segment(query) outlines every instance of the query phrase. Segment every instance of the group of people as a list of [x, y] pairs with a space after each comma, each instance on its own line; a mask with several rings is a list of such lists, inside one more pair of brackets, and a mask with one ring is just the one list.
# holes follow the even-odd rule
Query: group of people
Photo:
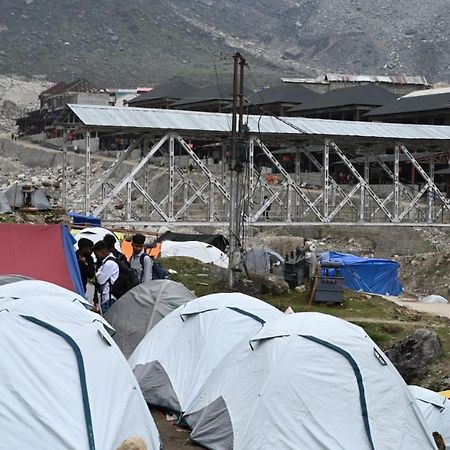
[[[118, 296], [114, 289], [116, 283], [122, 273], [132, 274], [136, 277], [137, 283], [143, 283], [153, 279], [153, 259], [144, 251], [145, 237], [141, 234], [134, 235], [131, 240], [133, 253], [129, 260], [119, 251], [115, 247], [116, 239], [112, 234], [108, 234], [100, 241], [95, 244], [90, 240], [86, 238], [81, 238], [78, 242], [77, 256], [83, 285], [86, 293], [87, 285], [89, 279], [94, 279], [95, 292], [94, 295], [94, 309], [104, 313], [116, 302]], [[95, 262], [92, 253], [94, 253], [96, 261]]]

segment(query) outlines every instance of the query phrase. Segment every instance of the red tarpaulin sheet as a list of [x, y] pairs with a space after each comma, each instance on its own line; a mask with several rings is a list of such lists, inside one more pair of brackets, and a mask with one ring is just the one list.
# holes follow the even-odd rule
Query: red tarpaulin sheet
[[81, 281], [77, 262], [72, 243], [70, 234], [66, 228], [62, 225], [0, 224], [0, 243], [1, 247], [0, 268], [0, 275], [13, 274], [22, 275], [35, 279], [50, 282], [75, 292], [83, 294], [80, 290]]

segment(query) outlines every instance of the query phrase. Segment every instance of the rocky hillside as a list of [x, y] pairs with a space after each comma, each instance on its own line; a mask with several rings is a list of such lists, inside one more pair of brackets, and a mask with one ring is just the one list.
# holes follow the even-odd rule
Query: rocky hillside
[[71, 79], [82, 76], [109, 85], [147, 84], [178, 76], [204, 80], [229, 75], [230, 68], [219, 54], [228, 55], [235, 49], [241, 50], [248, 58], [259, 81], [273, 79], [282, 74], [289, 75], [327, 71], [424, 74], [435, 80], [449, 79], [450, 48], [446, 23], [450, 15], [450, 2], [446, 0], [379, 0], [375, 2], [364, 0], [206, 0], [94, 0], [2, 0], [0, 20], [0, 73], [16, 73], [28, 75], [44, 75], [49, 79]]

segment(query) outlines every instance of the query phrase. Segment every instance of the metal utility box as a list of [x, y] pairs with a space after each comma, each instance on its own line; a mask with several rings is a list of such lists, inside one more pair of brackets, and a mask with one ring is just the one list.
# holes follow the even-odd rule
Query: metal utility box
[[341, 266], [339, 263], [329, 262], [322, 262], [321, 264], [320, 275], [318, 279], [314, 297], [315, 302], [339, 303], [343, 303], [344, 279], [341, 275]]
[[287, 283], [291, 289], [304, 283], [305, 277], [305, 271], [308, 268], [305, 259], [298, 261], [285, 261], [284, 266], [284, 278]]

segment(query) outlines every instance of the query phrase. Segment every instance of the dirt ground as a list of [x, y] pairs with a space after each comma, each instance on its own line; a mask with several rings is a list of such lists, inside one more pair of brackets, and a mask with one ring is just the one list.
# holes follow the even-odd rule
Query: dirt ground
[[164, 450], [172, 450], [200, 448], [187, 442], [189, 437], [189, 431], [177, 426], [174, 421], [167, 420], [167, 414], [152, 407], [151, 412], [159, 431]]

